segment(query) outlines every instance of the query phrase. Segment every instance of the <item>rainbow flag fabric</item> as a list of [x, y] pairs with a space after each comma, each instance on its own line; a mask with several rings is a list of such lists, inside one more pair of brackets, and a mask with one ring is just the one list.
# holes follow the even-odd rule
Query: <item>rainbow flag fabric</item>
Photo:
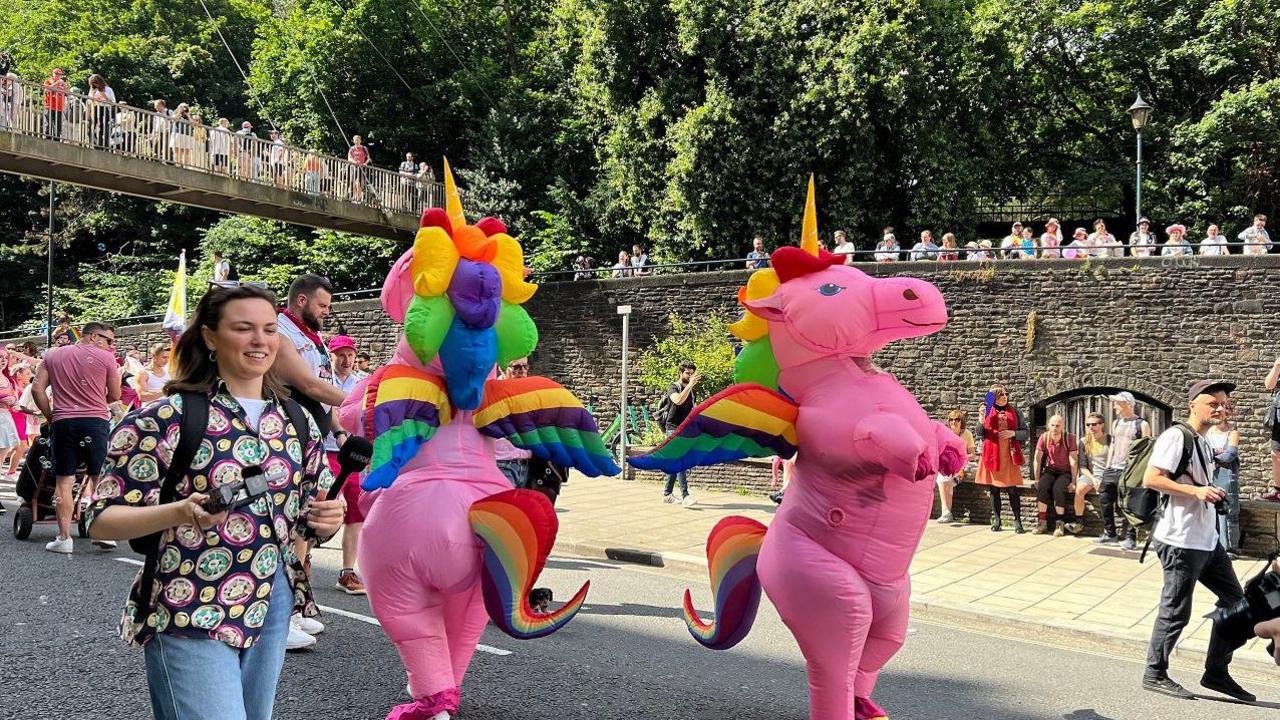
[[365, 429], [374, 446], [370, 469], [362, 481], [361, 487], [367, 491], [388, 487], [393, 483], [399, 471], [436, 432], [441, 426], [449, 422], [452, 412], [443, 378], [408, 366], [388, 365], [377, 370], [369, 379], [364, 395]]
[[534, 639], [554, 633], [568, 623], [584, 605], [590, 583], [585, 583], [567, 603], [557, 610], [544, 614], [535, 612], [529, 604], [527, 598], [544, 566], [556, 537], [558, 521], [552, 504], [542, 493], [514, 488], [473, 503], [469, 512], [469, 520], [473, 530], [482, 543], [484, 554], [482, 590], [485, 607], [494, 624], [515, 639]]
[[731, 386], [709, 398], [694, 409], [688, 418], [661, 444], [650, 453], [627, 460], [635, 467], [645, 470], [657, 470], [672, 474], [697, 466], [729, 462], [749, 457], [763, 458], [773, 456], [789, 458], [795, 455], [797, 442], [795, 424], [799, 408], [797, 404], [778, 392], [757, 384], [740, 384]]
[[572, 466], [590, 477], [619, 474], [621, 470], [610, 456], [600, 436], [594, 419], [577, 398], [564, 387], [544, 377], [532, 376], [525, 378], [487, 381], [481, 406], [474, 415], [474, 423], [481, 433], [496, 439], [508, 439], [514, 446], [530, 451], [541, 459], [561, 465]]

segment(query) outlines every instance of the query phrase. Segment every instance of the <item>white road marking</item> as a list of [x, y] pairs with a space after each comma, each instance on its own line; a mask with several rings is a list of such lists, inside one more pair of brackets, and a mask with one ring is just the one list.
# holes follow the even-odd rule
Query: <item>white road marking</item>
[[550, 561], [566, 561], [579, 563], [609, 569], [619, 569], [619, 565], [615, 564], [610, 564], [573, 556], [560, 556], [554, 555], [549, 557]]
[[[317, 604], [317, 606], [321, 611], [348, 618], [376, 626], [381, 626], [379, 621], [373, 617], [329, 606]], [[514, 653], [511, 651], [482, 644], [477, 644], [477, 650], [499, 656], [506, 656]]]
[[[318, 608], [324, 612], [355, 620], [380, 627], [380, 623], [376, 618], [342, 609], [324, 605], [317, 605]], [[498, 656], [505, 656], [512, 655], [513, 651], [503, 649], [478, 643], [476, 650]], [[145, 562], [136, 559], [119, 557], [116, 561], [139, 566], [143, 566]]]

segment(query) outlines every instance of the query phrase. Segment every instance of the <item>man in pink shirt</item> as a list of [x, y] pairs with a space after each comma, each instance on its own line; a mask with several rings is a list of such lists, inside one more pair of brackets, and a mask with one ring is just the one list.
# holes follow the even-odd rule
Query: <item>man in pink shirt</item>
[[[110, 410], [108, 404], [120, 401], [121, 381], [112, 349], [115, 343], [114, 327], [94, 322], [86, 324], [78, 344], [50, 349], [39, 368], [33, 386], [33, 398], [40, 411], [51, 423], [51, 452], [56, 480], [58, 537], [45, 546], [51, 552], [70, 554], [73, 548], [70, 533], [73, 511], [73, 483], [81, 459], [85, 459], [89, 484], [95, 485], [107, 455]], [[51, 403], [48, 391], [51, 387], [54, 395]]]

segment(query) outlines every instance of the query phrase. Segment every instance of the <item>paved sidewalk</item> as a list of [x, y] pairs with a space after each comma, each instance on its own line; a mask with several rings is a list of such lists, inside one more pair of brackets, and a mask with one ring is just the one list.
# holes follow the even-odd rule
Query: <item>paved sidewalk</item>
[[[1137, 563], [1137, 554], [1093, 545], [1092, 539], [995, 533], [985, 526], [930, 523], [911, 568], [913, 609], [945, 622], [1007, 627], [1011, 622], [1031, 636], [1038, 632], [1084, 634], [1090, 641], [1122, 646], [1128, 654], [1146, 648], [1163, 580], [1158, 562], [1150, 552], [1145, 563]], [[705, 539], [716, 522], [728, 515], [744, 515], [768, 524], [775, 508], [766, 498], [704, 491], [693, 493], [698, 503], [690, 508], [662, 503], [659, 484], [574, 476], [557, 503], [560, 525], [557, 550], [661, 566], [706, 580]], [[1192, 618], [1177, 652], [1189, 661], [1203, 655], [1212, 623], [1202, 617], [1212, 609], [1212, 594], [1201, 586], [1196, 594]], [[1256, 639], [1236, 654], [1237, 661], [1266, 666], [1262, 642]], [[1242, 582], [1262, 569], [1262, 560], [1237, 560], [1235, 569]], [[695, 600], [705, 603], [709, 590], [694, 583]]]

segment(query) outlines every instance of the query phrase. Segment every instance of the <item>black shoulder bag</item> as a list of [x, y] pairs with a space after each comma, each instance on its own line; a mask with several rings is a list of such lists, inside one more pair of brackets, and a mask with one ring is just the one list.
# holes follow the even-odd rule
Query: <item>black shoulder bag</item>
[[[188, 472], [195, 455], [206, 433], [210, 399], [203, 393], [181, 392], [182, 410], [179, 439], [162, 482], [158, 503], [164, 505], [173, 501], [178, 485]], [[130, 546], [136, 552], [145, 556], [136, 602], [144, 623], [150, 611], [150, 603], [158, 561], [161, 532], [129, 540]]]

